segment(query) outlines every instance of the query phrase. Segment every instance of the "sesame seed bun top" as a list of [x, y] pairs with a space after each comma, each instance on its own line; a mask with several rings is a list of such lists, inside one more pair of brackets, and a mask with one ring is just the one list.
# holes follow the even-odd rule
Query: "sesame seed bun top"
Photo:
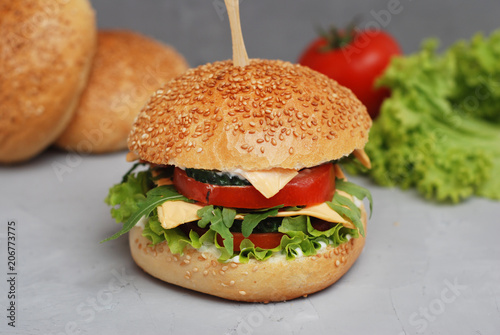
[[128, 140], [129, 149], [143, 160], [158, 164], [168, 164], [184, 167], [227, 171], [239, 168], [249, 171], [270, 169], [276, 167], [297, 169], [314, 166], [346, 156], [354, 150], [363, 148], [368, 140], [368, 133], [372, 122], [365, 108], [352, 92], [335, 81], [309, 68], [277, 60], [252, 59], [246, 67], [234, 67], [232, 61], [216, 62], [198, 67], [171, 81], [155, 93], [137, 117]]

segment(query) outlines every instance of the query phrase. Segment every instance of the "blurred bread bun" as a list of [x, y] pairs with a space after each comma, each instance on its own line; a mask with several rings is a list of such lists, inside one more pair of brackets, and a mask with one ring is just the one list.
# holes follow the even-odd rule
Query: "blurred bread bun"
[[62, 133], [72, 117], [83, 89], [86, 85], [92, 61], [96, 48], [96, 26], [94, 13], [89, 0], [56, 1], [22, 0], [1, 1], [0, 9], [0, 163], [15, 163], [30, 159], [48, 147]]
[[188, 69], [188, 65], [184, 58], [173, 48], [137, 33], [122, 30], [98, 31], [98, 47], [92, 68], [88, 85], [83, 94], [75, 114], [69, 125], [56, 142], [56, 145], [66, 150], [89, 153], [105, 153], [125, 149], [127, 145], [127, 137], [131, 129], [134, 119], [156, 89], [171, 79], [180, 75]]

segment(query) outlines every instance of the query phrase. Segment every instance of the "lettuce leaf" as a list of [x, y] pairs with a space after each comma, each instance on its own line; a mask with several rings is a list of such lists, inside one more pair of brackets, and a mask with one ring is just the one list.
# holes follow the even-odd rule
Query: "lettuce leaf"
[[143, 235], [152, 241], [152, 245], [166, 241], [172, 253], [182, 255], [186, 246], [190, 246], [197, 249], [201, 248], [204, 245], [213, 246], [220, 252], [219, 261], [224, 262], [235, 256], [239, 256], [239, 261], [245, 263], [252, 258], [262, 261], [267, 259], [277, 252], [285, 255], [286, 259], [291, 260], [300, 255], [310, 256], [316, 254], [317, 250], [328, 244], [337, 246], [348, 241], [350, 237], [354, 238], [359, 237], [357, 229], [350, 229], [338, 224], [326, 231], [321, 231], [313, 229], [309, 216], [285, 217], [280, 232], [285, 234], [282, 238], [280, 245], [272, 249], [265, 249], [255, 246], [249, 239], [244, 239], [240, 245], [240, 253], [235, 253], [224, 246], [219, 245], [217, 241], [217, 231], [210, 229], [201, 236], [192, 230], [188, 236], [180, 228], [168, 229], [164, 229], [161, 225], [156, 217], [152, 217], [146, 225], [143, 231]]
[[284, 206], [276, 206], [276, 207], [269, 209], [265, 211], [261, 211], [257, 213], [253, 213], [245, 215], [242, 224], [242, 233], [244, 237], [248, 237], [252, 233], [254, 228], [262, 221], [267, 218], [271, 216], [276, 216], [278, 213], [278, 209]]
[[128, 233], [143, 217], [147, 219], [154, 210], [160, 205], [167, 201], [179, 200], [190, 201], [185, 197], [180, 195], [172, 185], [167, 185], [153, 188], [149, 190], [154, 185], [151, 181], [151, 174], [149, 170], [140, 172], [135, 175], [131, 174], [127, 176], [126, 182], [113, 186], [106, 197], [105, 202], [113, 206], [118, 206], [111, 209], [111, 214], [117, 222], [124, 222], [122, 229], [110, 237], [104, 239], [101, 243], [118, 238], [122, 235]]
[[[234, 252], [233, 237], [230, 229], [233, 225], [237, 212], [241, 211], [245, 213], [245, 218], [242, 223], [242, 233], [247, 237], [251, 234], [254, 228], [263, 220], [271, 216], [275, 216], [282, 206], [259, 210], [252, 212], [219, 207], [210, 205], [202, 208], [197, 213], [200, 218], [197, 225], [202, 228], [208, 228], [207, 232], [200, 236], [193, 230], [187, 236], [180, 228], [164, 229], [159, 221], [156, 208], [164, 202], [174, 200], [191, 201], [178, 193], [172, 185], [155, 187], [152, 178], [150, 170], [136, 173], [127, 173], [126, 181], [111, 188], [105, 202], [113, 206], [111, 212], [113, 217], [118, 221], [124, 222], [122, 229], [102, 242], [114, 239], [130, 231], [144, 217], [146, 221], [142, 235], [150, 240], [152, 245], [166, 241], [173, 254], [182, 254], [187, 246], [198, 249], [205, 245], [214, 247], [219, 251], [219, 261], [226, 261], [235, 256], [239, 256], [240, 262], [246, 262], [250, 259], [264, 260], [276, 253], [281, 253], [288, 259], [293, 259], [297, 256], [302, 255], [310, 256], [316, 254], [318, 249], [325, 245], [332, 245], [337, 246], [348, 241], [348, 236], [359, 237], [358, 230], [364, 234], [361, 222], [361, 212], [348, 198], [340, 196], [338, 192], [329, 204], [338, 209], [339, 213], [356, 225], [357, 229], [350, 229], [338, 224], [326, 231], [318, 231], [312, 226], [310, 217], [302, 215], [283, 218], [278, 230], [286, 235], [282, 237], [280, 245], [272, 249], [264, 249], [254, 246], [250, 240], [244, 239], [240, 246], [240, 252]], [[371, 195], [367, 190], [348, 182], [337, 180], [337, 188], [352, 194], [361, 200], [369, 197], [371, 208]], [[222, 246], [218, 242], [218, 236], [222, 237]]]
[[370, 218], [373, 210], [373, 199], [371, 193], [366, 189], [362, 187], [351, 182], [345, 181], [347, 180], [337, 178], [336, 181], [336, 189], [343, 191], [346, 193], [351, 195], [362, 201], [362, 200], [366, 198], [369, 200], [370, 216]]
[[438, 44], [436, 40], [427, 40], [420, 51], [412, 55], [395, 58], [377, 84], [390, 88], [392, 96], [384, 101], [380, 115], [375, 121], [370, 132], [370, 139], [365, 148], [372, 161], [372, 170], [367, 170], [352, 164], [347, 171], [367, 173], [379, 184], [385, 186], [398, 186], [404, 189], [415, 188], [426, 198], [441, 202], [458, 202], [474, 195], [500, 200], [500, 61], [500, 30], [492, 33], [488, 38], [478, 34], [469, 41], [460, 41], [441, 54], [436, 52]]
[[136, 212], [139, 208], [138, 204], [146, 199], [146, 194], [150, 187], [150, 181], [151, 175], [149, 171], [143, 171], [133, 175], [128, 172], [124, 178], [124, 182], [115, 185], [111, 187], [105, 200], [105, 203], [113, 207], [111, 210], [111, 214], [118, 224], [119, 223], [126, 222], [132, 214]]
[[[328, 202], [327, 203], [329, 207], [338, 213], [345, 219], [352, 222], [363, 236], [365, 235], [361, 214], [361, 210], [348, 198], [336, 192], [332, 201]], [[373, 200], [370, 192], [362, 187], [346, 181], [342, 179], [336, 179], [336, 189], [343, 191], [356, 197], [361, 201], [368, 197], [370, 208], [370, 215], [371, 215], [373, 204]]]

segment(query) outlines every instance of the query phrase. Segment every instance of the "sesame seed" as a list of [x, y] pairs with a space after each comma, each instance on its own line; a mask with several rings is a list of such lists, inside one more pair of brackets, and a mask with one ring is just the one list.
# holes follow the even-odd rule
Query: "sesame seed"
[[[251, 60], [249, 65], [242, 69], [234, 68], [231, 61], [217, 62], [192, 69], [155, 92], [154, 96], [138, 115], [128, 142], [131, 151], [136, 153], [142, 160], [158, 164], [183, 164], [185, 155], [192, 150], [200, 154], [199, 159], [208, 168], [217, 168], [200, 145], [214, 138], [220, 138], [223, 131], [231, 142], [231, 136], [252, 135], [251, 143], [247, 140], [244, 150], [251, 153], [254, 145], [268, 141], [279, 150], [286, 149], [281, 147], [294, 142], [288, 142], [284, 135], [295, 137], [288, 140], [308, 139], [323, 144], [327, 140], [331, 141], [342, 136], [352, 136], [357, 147], [362, 147], [367, 139], [367, 132], [371, 125], [371, 121], [364, 107], [353, 97], [351, 92], [332, 81], [306, 68], [281, 61]], [[289, 145], [289, 154], [302, 152], [301, 146], [291, 150]], [[321, 159], [328, 160], [333, 158], [327, 155], [328, 149]], [[298, 80], [298, 75], [307, 82], [307, 87]], [[265, 148], [257, 147], [261, 153], [265, 152]], [[331, 134], [329, 130], [335, 130], [339, 134]], [[237, 165], [239, 161], [226, 163]], [[158, 146], [159, 150], [150, 149]]]

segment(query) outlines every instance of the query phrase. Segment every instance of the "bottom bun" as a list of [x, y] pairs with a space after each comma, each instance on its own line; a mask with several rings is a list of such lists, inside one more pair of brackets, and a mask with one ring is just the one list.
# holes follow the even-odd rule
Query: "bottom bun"
[[[220, 263], [214, 254], [206, 251], [202, 252], [187, 246], [183, 255], [172, 254], [166, 242], [150, 247], [150, 241], [142, 235], [142, 228], [134, 227], [129, 234], [130, 247], [132, 256], [137, 265], [151, 275], [166, 282], [186, 288], [231, 300], [253, 302], [285, 301], [316, 292], [326, 288], [334, 283], [345, 274], [359, 256], [365, 244], [365, 238], [361, 236], [335, 248], [330, 246], [322, 249], [315, 256], [298, 257], [291, 261], [287, 261], [284, 256], [280, 257], [272, 257], [264, 262], [250, 259], [248, 263], [240, 263], [232, 262]], [[363, 216], [362, 220], [366, 230], [366, 211], [362, 209]]]

